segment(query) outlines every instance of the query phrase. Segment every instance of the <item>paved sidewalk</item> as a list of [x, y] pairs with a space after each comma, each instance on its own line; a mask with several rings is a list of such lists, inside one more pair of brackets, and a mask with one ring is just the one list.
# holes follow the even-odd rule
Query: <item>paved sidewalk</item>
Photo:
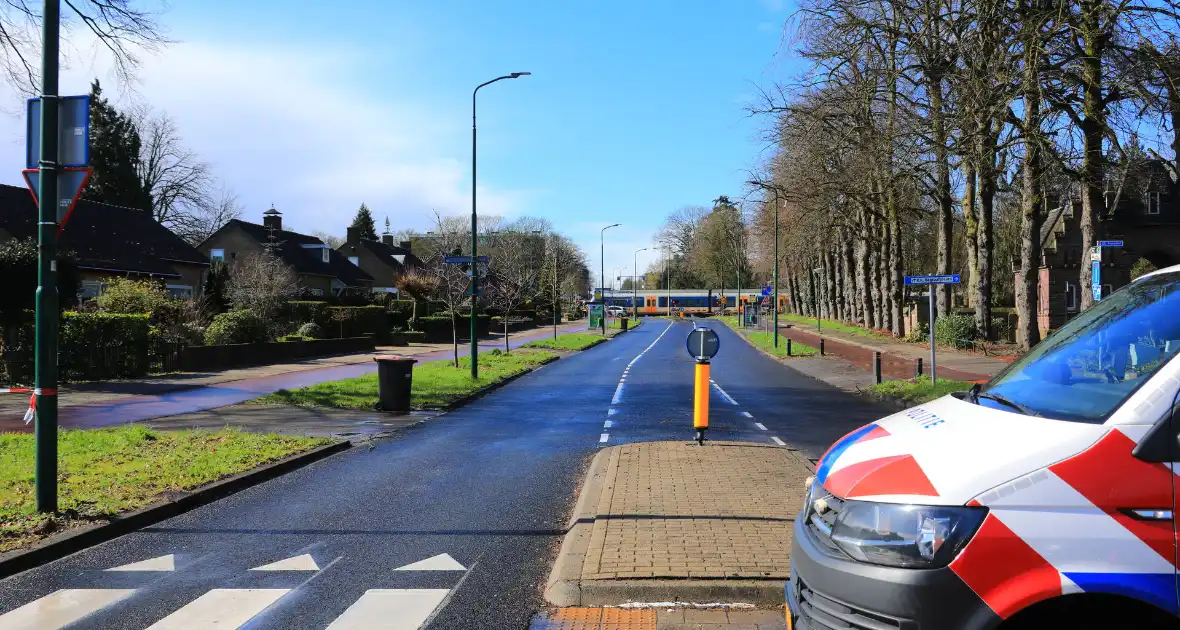
[[742, 602], [774, 606], [782, 605], [782, 585], [788, 577], [792, 524], [803, 500], [805, 479], [810, 473], [806, 459], [788, 448], [746, 442], [711, 442], [702, 447], [690, 442], [655, 442], [630, 444], [603, 449], [595, 459], [582, 490], [571, 526], [549, 580], [546, 598], [558, 606], [615, 605], [631, 602]]
[[[917, 361], [922, 358], [924, 374], [929, 374], [929, 346], [875, 337], [867, 337], [838, 331], [824, 330], [818, 335], [814, 327], [808, 328], [798, 324], [780, 324], [780, 334], [800, 343], [818, 348], [821, 336], [824, 340], [825, 354], [840, 357], [866, 370], [872, 371], [873, 352], [882, 352], [882, 374], [896, 378], [913, 378], [917, 373]], [[943, 378], [968, 381], [984, 381], [1008, 365], [1012, 359], [954, 350], [940, 347], [937, 351], [938, 377]]]
[[784, 611], [780, 610], [728, 610], [720, 608], [705, 609], [663, 608], [635, 610], [605, 607], [565, 608], [538, 615], [530, 625], [529, 630], [786, 630]]

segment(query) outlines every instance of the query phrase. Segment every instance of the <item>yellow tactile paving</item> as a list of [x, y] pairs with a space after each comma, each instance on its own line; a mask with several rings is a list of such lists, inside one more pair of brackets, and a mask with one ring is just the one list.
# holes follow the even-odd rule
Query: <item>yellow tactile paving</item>
[[656, 630], [657, 624], [657, 613], [653, 610], [627, 610], [611, 608], [607, 608], [603, 610], [602, 624], [600, 630]]
[[535, 630], [600, 630], [600, 623], [603, 612], [601, 608], [562, 608], [554, 611], [550, 614], [546, 624], [541, 626], [534, 626]]

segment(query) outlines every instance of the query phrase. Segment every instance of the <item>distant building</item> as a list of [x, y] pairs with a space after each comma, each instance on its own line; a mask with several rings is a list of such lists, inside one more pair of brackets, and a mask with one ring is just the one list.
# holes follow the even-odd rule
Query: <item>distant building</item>
[[423, 264], [412, 252], [412, 245], [410, 241], [403, 241], [395, 246], [392, 234], [384, 234], [380, 241], [360, 238], [358, 228], [348, 227], [346, 242], [336, 249], [351, 262], [373, 278], [372, 291], [377, 292], [397, 293], [397, 279], [409, 268], [420, 268]]
[[[1138, 186], [1126, 188], [1120, 193], [1106, 192], [1106, 206], [1114, 206], [1117, 193], [1117, 206], [1099, 218], [1098, 240], [1122, 240], [1123, 248], [1103, 248], [1101, 274], [1104, 296], [1130, 283], [1131, 268], [1141, 257], [1159, 268], [1180, 264], [1180, 196], [1166, 170], [1160, 162], [1150, 162], [1137, 179]], [[1060, 327], [1078, 313], [1082, 291], [1091, 291], [1091, 286], [1079, 284], [1080, 266], [1090, 266], [1090, 252], [1083, 251], [1080, 224], [1081, 199], [1074, 200], [1050, 211], [1041, 229], [1042, 261], [1039, 271], [1038, 322], [1042, 335]]]
[[319, 238], [283, 229], [281, 213], [273, 208], [263, 212], [263, 224], [257, 224], [235, 219], [228, 222], [197, 247], [212, 261], [224, 261], [232, 266], [234, 261], [247, 255], [264, 251], [265, 247], [273, 243], [275, 254], [296, 274], [299, 286], [315, 297], [339, 295], [347, 291], [370, 291], [373, 285], [373, 278]]
[[[83, 299], [96, 297], [107, 282], [116, 277], [158, 281], [175, 297], [192, 298], [201, 296], [205, 274], [210, 264], [207, 257], [155, 220], [150, 212], [80, 199], [59, 238], [59, 250], [72, 253], [77, 262], [81, 281], [79, 295]], [[37, 238], [38, 209], [28, 188], [0, 184], [0, 241], [16, 238]]]

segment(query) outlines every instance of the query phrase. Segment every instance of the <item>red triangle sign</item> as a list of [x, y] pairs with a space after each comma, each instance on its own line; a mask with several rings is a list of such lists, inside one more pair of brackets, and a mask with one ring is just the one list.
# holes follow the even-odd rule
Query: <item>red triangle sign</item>
[[[80, 168], [64, 168], [59, 171], [58, 178], [58, 194], [57, 213], [58, 231], [61, 232], [69, 218], [81, 194], [88, 182], [91, 175], [92, 169], [88, 167]], [[40, 169], [25, 169], [23, 174], [35, 202], [38, 203]]]

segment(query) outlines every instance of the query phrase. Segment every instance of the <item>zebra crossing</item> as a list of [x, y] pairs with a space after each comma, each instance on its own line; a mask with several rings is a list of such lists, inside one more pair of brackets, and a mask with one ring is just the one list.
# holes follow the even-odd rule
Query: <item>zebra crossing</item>
[[[448, 554], [443, 553], [393, 568], [390, 572], [405, 575], [417, 572], [447, 573], [455, 578], [450, 588], [370, 588], [326, 626], [326, 630], [419, 630], [443, 607], [469, 569]], [[285, 598], [295, 597], [300, 589], [311, 578], [303, 578], [299, 583], [278, 587], [274, 584], [233, 588], [211, 588], [145, 627], [149, 630], [199, 630], [205, 628], [227, 630], [264, 623], [268, 612], [283, 604]], [[57, 630], [94, 620], [95, 616], [112, 613], [118, 607], [147, 603], [136, 600], [150, 597], [151, 588], [119, 584], [116, 588], [62, 588], [0, 614], [0, 630]], [[247, 576], [233, 581], [250, 580], [249, 575], [316, 575], [331, 568], [340, 558], [321, 566], [311, 554], [305, 553], [277, 560], [245, 570]], [[119, 574], [132, 580], [149, 574], [166, 575], [178, 572], [177, 556], [169, 554], [134, 561], [102, 570], [103, 575]]]

